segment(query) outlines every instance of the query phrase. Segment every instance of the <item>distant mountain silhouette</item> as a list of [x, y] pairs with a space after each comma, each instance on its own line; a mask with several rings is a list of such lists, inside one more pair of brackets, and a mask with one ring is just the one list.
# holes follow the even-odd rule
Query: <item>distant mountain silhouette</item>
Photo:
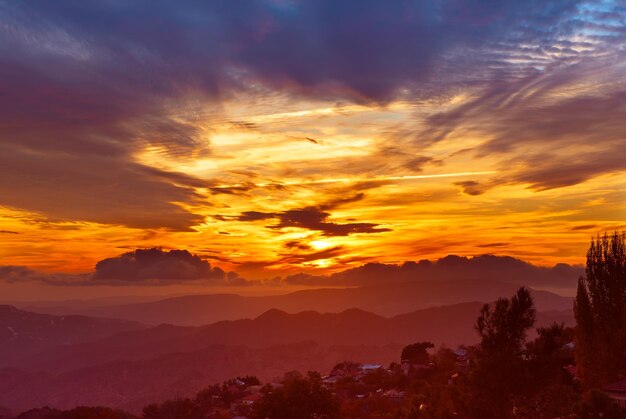
[[[420, 310], [407, 314], [387, 318], [357, 309], [350, 309], [343, 312], [322, 314], [311, 311], [290, 314], [274, 308], [255, 318], [232, 321], [223, 321], [200, 327], [162, 325], [147, 329], [123, 332], [99, 340], [54, 348], [14, 363], [13, 366], [32, 371], [43, 370], [57, 372], [100, 364], [117, 360], [135, 360], [150, 359], [170, 353], [196, 351], [212, 345], [241, 345], [251, 348], [260, 348], [309, 340], [322, 345], [402, 345], [421, 340], [429, 340], [437, 344], [452, 346], [478, 342], [473, 326], [483, 303], [472, 302]], [[557, 321], [572, 324], [573, 318], [571, 311], [563, 312], [539, 312], [537, 325], [545, 325], [552, 321]]]
[[[20, 369], [0, 370], [0, 404], [17, 410], [46, 405], [61, 408], [70, 408], [77, 405], [104, 405], [136, 411], [149, 402], [193, 394], [204, 386], [238, 375], [253, 374], [267, 380], [294, 369], [305, 371], [311, 369], [325, 372], [338, 362], [345, 360], [382, 363], [398, 360], [400, 350], [405, 344], [423, 340], [451, 346], [462, 343], [470, 344], [478, 341], [473, 326], [482, 303], [471, 302], [447, 306], [435, 307], [387, 318], [358, 309], [350, 309], [339, 313], [325, 314], [309, 311], [291, 314], [273, 308], [253, 319], [223, 321], [200, 327], [163, 325], [147, 329], [122, 332], [96, 341], [49, 348], [16, 364]], [[573, 315], [569, 312], [539, 312], [537, 326], [546, 325], [553, 321], [573, 323]]]
[[143, 326], [135, 322], [120, 320], [88, 317], [77, 315], [60, 316], [34, 313], [21, 310], [9, 305], [0, 305], [0, 366], [11, 366], [18, 360], [59, 345], [68, 345], [100, 339], [119, 332], [141, 329]]
[[114, 361], [95, 366], [70, 371], [58, 374], [44, 373], [27, 373], [16, 370], [0, 370], [0, 404], [5, 405], [15, 411], [23, 411], [34, 406], [50, 406], [62, 409], [69, 409], [79, 405], [103, 405], [119, 408], [139, 414], [144, 406], [150, 403], [180, 397], [189, 397], [211, 384], [217, 383], [238, 376], [250, 374], [269, 379], [280, 377], [286, 372], [293, 370], [306, 371], [310, 370], [329, 371], [337, 362], [348, 359], [360, 362], [375, 360], [382, 362], [396, 360], [400, 347], [389, 345], [370, 347], [359, 345], [326, 347], [311, 341], [253, 349], [244, 346], [214, 345], [193, 352], [173, 353], [149, 360], [123, 361]]
[[[183, 325], [201, 325], [223, 320], [231, 320], [255, 317], [268, 310], [274, 308], [293, 313], [309, 310], [324, 312], [338, 312], [351, 308], [357, 308], [384, 316], [393, 316], [429, 307], [454, 304], [473, 301], [490, 302], [503, 295], [511, 295], [517, 290], [518, 285], [506, 282], [489, 280], [438, 280], [436, 281], [412, 281], [381, 285], [352, 288], [332, 288], [303, 290], [284, 295], [256, 297], [247, 297], [231, 294], [197, 295], [170, 298], [152, 302], [97, 307], [92, 309], [81, 307], [33, 307], [33, 311], [57, 313], [79, 313], [85, 315], [120, 318], [154, 325], [164, 323]], [[573, 299], [545, 291], [532, 290], [538, 310], [568, 310], [572, 308]]]

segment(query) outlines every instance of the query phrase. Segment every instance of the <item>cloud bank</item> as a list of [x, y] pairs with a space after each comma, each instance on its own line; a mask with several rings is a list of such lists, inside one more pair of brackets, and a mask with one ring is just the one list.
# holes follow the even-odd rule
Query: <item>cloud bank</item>
[[584, 269], [580, 266], [574, 266], [566, 264], [558, 264], [552, 267], [543, 267], [534, 265], [512, 257], [488, 255], [483, 255], [472, 257], [465, 257], [450, 255], [434, 261], [422, 260], [417, 262], [409, 261], [400, 265], [376, 263], [370, 263], [327, 276], [319, 276], [300, 274], [286, 277], [285, 281], [290, 284], [309, 285], [331, 285], [364, 286], [399, 283], [411, 281], [428, 280], [470, 280], [486, 279], [513, 283], [536, 287], [549, 287], [569, 289], [575, 289], [577, 278], [584, 274]]
[[150, 249], [139, 249], [99, 261], [96, 265], [94, 274], [92, 278], [95, 281], [111, 281], [140, 282], [150, 280], [172, 281], [211, 280], [223, 281], [228, 278], [226, 272], [218, 267], [213, 267], [206, 261], [197, 256], [190, 253], [186, 250], [165, 250], [157, 248]]
[[50, 274], [41, 272], [22, 266], [0, 266], [0, 280], [12, 283], [28, 281], [39, 281], [54, 285], [160, 285], [187, 282], [195, 282], [207, 285], [245, 285], [246, 281], [238, 276], [235, 272], [227, 272], [215, 266], [186, 250], [165, 250], [161, 248], [149, 248], [147, 249], [137, 249], [117, 256], [104, 259], [98, 262], [93, 273], [77, 274]]
[[[367, 286], [400, 284], [406, 282], [426, 280], [444, 281], [449, 280], [495, 280], [534, 287], [570, 290], [575, 290], [578, 277], [584, 274], [584, 267], [560, 264], [550, 267], [537, 266], [512, 257], [488, 255], [469, 257], [450, 255], [437, 260], [408, 261], [400, 265], [376, 263], [370, 263], [329, 275], [300, 274], [258, 281], [246, 280], [234, 272], [226, 272], [186, 250], [165, 250], [158, 248], [136, 250], [102, 260], [96, 264], [95, 273], [78, 275], [47, 274], [18, 266], [0, 266], [0, 280], [8, 282], [40, 281], [55, 285], [160, 285], [169, 283], [196, 282], [209, 286], [244, 285], [274, 286], [280, 284], [307, 286]], [[312, 259], [325, 258], [336, 254], [341, 249], [331, 248], [301, 257], [289, 255], [284, 257], [286, 262], [297, 263]]]

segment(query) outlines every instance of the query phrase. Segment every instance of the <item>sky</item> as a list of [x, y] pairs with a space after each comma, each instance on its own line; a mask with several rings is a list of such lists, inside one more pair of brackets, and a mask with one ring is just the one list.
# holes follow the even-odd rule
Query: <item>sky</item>
[[0, 289], [7, 297], [32, 298], [138, 292], [160, 292], [146, 285], [178, 284], [168, 291], [227, 286], [300, 274], [328, 275], [372, 263], [396, 264], [455, 255], [468, 258], [485, 254], [513, 257], [540, 267], [583, 264], [591, 236], [626, 226], [626, 3], [619, 1], [549, 1], [427, 0], [382, 2], [373, 0], [139, 1], [0, 1]]

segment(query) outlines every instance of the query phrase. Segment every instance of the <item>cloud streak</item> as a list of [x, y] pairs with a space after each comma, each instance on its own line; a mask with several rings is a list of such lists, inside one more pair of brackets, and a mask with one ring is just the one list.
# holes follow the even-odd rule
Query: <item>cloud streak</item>
[[271, 229], [281, 230], [287, 228], [294, 227], [321, 232], [324, 236], [347, 236], [351, 234], [362, 233], [380, 233], [392, 231], [388, 228], [378, 227], [378, 224], [372, 223], [337, 223], [327, 221], [331, 214], [322, 210], [318, 207], [304, 207], [306, 208], [288, 210], [280, 213], [249, 211], [243, 213], [235, 217], [236, 221], [247, 222], [251, 222], [265, 220], [278, 219], [278, 223], [267, 227]]

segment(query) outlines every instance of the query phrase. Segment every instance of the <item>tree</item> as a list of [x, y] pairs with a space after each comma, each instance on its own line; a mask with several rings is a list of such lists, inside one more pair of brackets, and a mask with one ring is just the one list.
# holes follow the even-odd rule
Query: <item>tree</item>
[[461, 385], [462, 391], [458, 403], [463, 417], [478, 418], [509, 418], [527, 396], [531, 388], [527, 365], [525, 361], [523, 347], [527, 331], [533, 326], [536, 313], [533, 300], [528, 290], [522, 286], [511, 299], [499, 298], [493, 306], [488, 304], [484, 305], [476, 322], [475, 327], [481, 338], [480, 346], [476, 352], [476, 360], [469, 373]]
[[577, 403], [575, 407], [575, 411], [578, 417], [582, 419], [594, 419], [598, 418], [611, 419], [620, 419], [624, 418], [624, 410], [612, 399], [602, 392], [597, 390], [592, 390], [586, 394], [584, 398]]
[[534, 307], [534, 302], [527, 288], [521, 287], [511, 299], [499, 298], [493, 308], [488, 304], [484, 305], [475, 326], [481, 338], [481, 349], [486, 353], [491, 355], [502, 354], [514, 355], [520, 352], [526, 336], [527, 330], [532, 327], [535, 321], [536, 311]]
[[98, 406], [94, 407], [80, 406], [70, 410], [62, 411], [48, 407], [32, 409], [17, 416], [17, 419], [138, 419], [137, 417], [129, 413], [107, 407], [102, 407]]
[[592, 240], [587, 255], [585, 277], [579, 278], [577, 294], [574, 307], [576, 320], [576, 356], [578, 369], [581, 379], [587, 388], [599, 387], [615, 380], [626, 371], [626, 250], [624, 233], [615, 232], [610, 235], [606, 233]]
[[151, 404], [145, 407], [144, 408], [142, 417], [146, 419], [176, 419], [180, 418], [199, 419], [204, 418], [203, 412], [201, 412], [197, 405], [190, 399], [177, 399], [175, 400], [167, 400], [159, 405], [155, 404]]
[[261, 383], [257, 376], [253, 376], [247, 375], [248, 376], [240, 377], [239, 376], [234, 380], [238, 380], [244, 383], [245, 387], [260, 385], [261, 385]]
[[267, 386], [262, 390], [263, 396], [254, 406], [252, 418], [262, 418], [283, 419], [300, 418], [304, 419], [311, 418], [337, 418], [339, 414], [339, 401], [332, 393], [323, 387], [319, 373], [309, 372], [305, 378], [295, 376], [284, 381], [282, 387], [275, 388], [271, 386]]
[[541, 327], [537, 329], [537, 338], [527, 344], [526, 362], [531, 383], [534, 390], [529, 393], [524, 403], [519, 406], [528, 417], [566, 417], [572, 413], [572, 407], [575, 402], [577, 394], [573, 379], [565, 367], [573, 363], [572, 351], [568, 345], [573, 340], [573, 329], [566, 327], [562, 324], [554, 323], [547, 327]]
[[414, 364], [426, 364], [429, 360], [429, 355], [427, 350], [434, 347], [433, 343], [427, 341], [425, 342], [420, 342], [411, 344], [404, 347], [401, 353], [401, 361], [406, 362], [404, 361]]

